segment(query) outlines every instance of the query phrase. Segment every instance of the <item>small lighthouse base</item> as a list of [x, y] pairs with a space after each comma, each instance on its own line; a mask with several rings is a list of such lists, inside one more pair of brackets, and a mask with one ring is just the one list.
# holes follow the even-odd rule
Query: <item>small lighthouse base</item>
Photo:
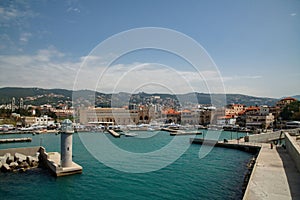
[[60, 153], [56, 152], [43, 152], [44, 154], [45, 159], [46, 163], [45, 163], [47, 166], [55, 176], [60, 177], [58, 176], [63, 176], [82, 173], [82, 167], [74, 162], [71, 163], [73, 164], [69, 167], [61, 167], [61, 157]]

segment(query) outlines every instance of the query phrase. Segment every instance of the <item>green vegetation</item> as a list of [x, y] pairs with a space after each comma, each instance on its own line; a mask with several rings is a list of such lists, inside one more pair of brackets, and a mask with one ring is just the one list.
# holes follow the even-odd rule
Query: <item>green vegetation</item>
[[300, 121], [300, 101], [297, 101], [293, 102], [285, 107], [280, 114], [280, 118], [281, 116], [283, 120], [291, 120]]

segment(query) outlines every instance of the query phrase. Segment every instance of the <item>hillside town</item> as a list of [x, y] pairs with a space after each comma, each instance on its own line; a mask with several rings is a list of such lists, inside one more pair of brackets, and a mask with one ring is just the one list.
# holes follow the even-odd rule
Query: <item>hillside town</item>
[[[73, 120], [75, 125], [82, 128], [91, 128], [99, 126], [138, 126], [145, 125], [157, 128], [162, 125], [167, 125], [174, 124], [178, 126], [191, 126], [200, 128], [215, 128], [227, 130], [251, 131], [257, 133], [264, 132], [276, 129], [300, 127], [300, 104], [298, 100], [292, 97], [288, 97], [281, 99], [273, 106], [261, 105], [252, 105], [248, 106], [241, 104], [230, 104], [225, 107], [217, 108], [209, 104], [189, 104], [184, 107], [180, 107], [177, 99], [167, 98], [163, 99], [158, 95], [145, 98], [136, 97], [130, 99], [129, 105], [122, 105], [119, 107], [107, 107], [85, 106], [73, 109], [71, 100], [62, 101], [58, 101], [57, 104], [53, 103], [38, 105], [25, 104], [23, 98], [17, 99], [13, 97], [10, 103], [0, 105], [0, 131], [44, 129], [53, 130], [60, 128], [60, 122], [68, 118]], [[29, 99], [34, 100], [28, 96], [27, 100]]]

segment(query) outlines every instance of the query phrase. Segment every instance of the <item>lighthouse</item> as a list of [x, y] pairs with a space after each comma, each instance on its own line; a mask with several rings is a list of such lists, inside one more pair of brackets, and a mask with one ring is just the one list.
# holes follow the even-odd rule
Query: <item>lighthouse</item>
[[65, 168], [66, 167], [72, 167], [72, 136], [74, 132], [72, 121], [68, 119], [66, 119], [62, 122], [61, 127], [61, 167]]

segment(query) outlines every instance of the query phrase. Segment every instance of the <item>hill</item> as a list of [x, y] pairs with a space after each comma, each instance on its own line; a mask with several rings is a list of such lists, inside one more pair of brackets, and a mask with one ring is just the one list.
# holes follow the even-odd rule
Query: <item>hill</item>
[[[178, 94], [179, 95], [157, 93], [151, 94], [145, 93], [143, 92], [135, 94], [124, 93], [124, 92], [116, 94], [105, 94], [88, 90], [73, 91], [64, 89], [54, 89], [32, 88], [4, 87], [6, 88], [0, 88], [0, 104], [5, 104], [10, 103], [12, 98], [15, 97], [17, 103], [21, 97], [24, 99], [24, 103], [29, 104], [36, 105], [40, 105], [48, 103], [57, 105], [57, 103], [62, 102], [67, 102], [71, 103], [72, 98], [76, 101], [80, 102], [79, 100], [83, 98], [87, 99], [91, 102], [95, 100], [96, 101], [96, 105], [104, 107], [110, 106], [111, 98], [115, 101], [116, 97], [119, 105], [123, 102], [129, 102], [140, 103], [147, 103], [151, 97], [156, 96], [160, 96], [160, 99], [164, 100], [173, 99], [176, 101], [184, 102], [186, 104], [194, 104], [198, 103], [203, 104], [211, 104], [211, 96], [213, 95], [214, 99], [220, 99], [224, 97], [224, 95], [218, 94], [196, 93]], [[273, 98], [263, 97], [257, 97], [239, 94], [226, 94], [226, 98], [227, 104], [236, 103], [243, 104], [247, 106], [252, 105], [267, 105], [271, 106], [275, 104], [278, 100]]]
[[294, 98], [298, 100], [299, 102], [300, 100], [300, 95], [294, 95], [296, 96], [291, 96]]

